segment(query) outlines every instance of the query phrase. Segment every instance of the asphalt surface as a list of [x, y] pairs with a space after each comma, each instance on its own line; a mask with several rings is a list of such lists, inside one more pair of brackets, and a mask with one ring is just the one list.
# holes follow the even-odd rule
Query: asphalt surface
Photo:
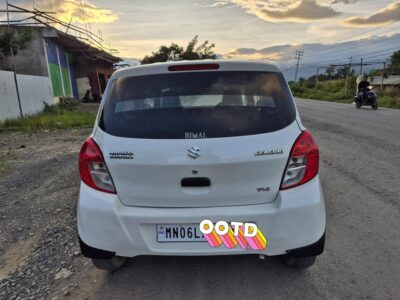
[[264, 262], [253, 256], [216, 257], [202, 258], [160, 257], [154, 258], [150, 257], [134, 259], [125, 267], [109, 278], [107, 286], [103, 287], [99, 294], [104, 300], [111, 297], [118, 299], [130, 298], [201, 299], [268, 299], [272, 298], [317, 299], [348, 299], [353, 298], [396, 299], [400, 297], [400, 129], [400, 110], [380, 109], [374, 112], [370, 108], [356, 109], [350, 105], [309, 100], [296, 100], [304, 124], [313, 134], [319, 144], [321, 156], [321, 175], [327, 206], [327, 237], [326, 250], [313, 267], [304, 271], [295, 270], [287, 268], [276, 258], [267, 258]]
[[[305, 126], [312, 132], [320, 147], [321, 163], [321, 175], [327, 206], [327, 234], [326, 249], [314, 266], [306, 270], [296, 270], [288, 268], [277, 258], [268, 258], [264, 261], [255, 256], [199, 257], [140, 257], [130, 260], [127, 265], [113, 274], [94, 269], [88, 260], [76, 254], [77, 249], [75, 230], [75, 209], [78, 188], [76, 158], [80, 143], [89, 130], [67, 131], [29, 136], [22, 135], [12, 136], [0, 135], [0, 151], [13, 151], [12, 172], [0, 179], [0, 216], [0, 236], [0, 268], [9, 267], [8, 275], [0, 276], [0, 295], [26, 297], [26, 287], [33, 280], [30, 274], [34, 274], [37, 282], [35, 286], [29, 287], [32, 295], [49, 299], [56, 297], [63, 299], [245, 299], [399, 299], [400, 287], [400, 110], [380, 109], [374, 112], [370, 108], [356, 109], [352, 105], [305, 100], [296, 100]], [[32, 239], [36, 246], [31, 250], [27, 245], [20, 255], [15, 255], [15, 242], [28, 244]], [[23, 205], [34, 190], [33, 205]], [[19, 259], [19, 268], [10, 263], [10, 257]], [[44, 273], [53, 275], [43, 276], [40, 265], [49, 270]], [[18, 290], [18, 280], [24, 280], [24, 285]], [[18, 149], [22, 142], [26, 148]], [[21, 178], [28, 178], [27, 182], [22, 182]], [[38, 180], [47, 182], [42, 185]], [[47, 215], [41, 210], [48, 210]]]

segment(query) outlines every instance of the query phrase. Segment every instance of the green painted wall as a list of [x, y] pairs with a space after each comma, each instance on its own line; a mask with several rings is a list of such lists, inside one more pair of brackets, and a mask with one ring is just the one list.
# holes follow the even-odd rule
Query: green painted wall
[[46, 39], [45, 44], [46, 53], [53, 90], [53, 94], [55, 97], [66, 96], [72, 96], [73, 94], [72, 86], [71, 81], [71, 75], [68, 66], [70, 66], [73, 60], [73, 56], [65, 50], [65, 48], [59, 46], [55, 43], [50, 40]]
[[61, 67], [61, 71], [63, 79], [64, 89], [65, 91], [65, 95], [70, 96], [72, 96], [72, 91], [71, 82], [68, 69], [63, 67]]
[[55, 97], [64, 95], [62, 85], [62, 79], [60, 73], [59, 65], [57, 64], [49, 63], [50, 76], [52, 84], [53, 90], [53, 94]]

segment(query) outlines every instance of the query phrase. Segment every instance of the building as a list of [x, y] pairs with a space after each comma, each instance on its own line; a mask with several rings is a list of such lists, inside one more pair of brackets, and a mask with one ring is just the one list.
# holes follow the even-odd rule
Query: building
[[375, 76], [370, 78], [370, 84], [376, 89], [383, 87], [384, 94], [385, 93], [389, 93], [395, 91], [396, 91], [400, 94], [400, 76], [392, 76], [384, 77], [382, 82], [382, 76]]
[[[382, 76], [374, 76], [367, 78], [370, 83], [374, 88], [374, 89], [379, 91], [383, 89], [384, 93], [396, 92], [400, 94], [400, 75], [396, 75], [398, 76], [384, 76], [382, 79]], [[364, 78], [361, 76], [359, 76], [356, 82], [358, 86], [359, 82]]]
[[50, 26], [12, 26], [12, 29], [17, 35], [20, 30], [29, 30], [31, 38], [25, 49], [19, 51], [15, 57], [15, 69], [17, 74], [24, 75], [44, 76], [50, 78], [53, 95], [57, 103], [58, 97], [67, 96], [82, 99], [88, 96], [89, 88], [91, 92], [89, 97], [96, 100], [100, 99], [108, 81], [109, 77], [113, 72], [113, 65], [121, 61], [121, 59], [113, 55], [88, 44], [74, 36]]

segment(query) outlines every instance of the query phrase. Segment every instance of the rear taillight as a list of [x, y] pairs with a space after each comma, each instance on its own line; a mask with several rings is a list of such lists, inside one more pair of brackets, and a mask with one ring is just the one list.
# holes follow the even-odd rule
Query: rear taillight
[[110, 174], [107, 168], [101, 151], [99, 147], [96, 143], [92, 138], [88, 138], [84, 143], [81, 149], [79, 157], [79, 166], [80, 176], [83, 182], [94, 189], [105, 192], [110, 193], [115, 193], [115, 188]]
[[281, 190], [283, 190], [299, 186], [309, 181], [315, 177], [318, 173], [319, 167], [319, 152], [318, 147], [315, 141], [310, 132], [304, 130], [297, 139], [292, 148], [289, 159], [283, 178], [281, 186]]

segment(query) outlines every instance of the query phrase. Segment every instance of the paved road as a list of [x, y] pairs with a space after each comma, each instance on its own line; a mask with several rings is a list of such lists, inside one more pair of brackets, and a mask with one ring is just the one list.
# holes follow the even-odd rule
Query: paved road
[[33, 134], [0, 134], [0, 157], [9, 159], [10, 173], [0, 178], [0, 299], [14, 299], [18, 297], [51, 298], [55, 296], [65, 299], [262, 299], [270, 298], [319, 299], [399, 299], [400, 290], [400, 110], [380, 109], [376, 111], [365, 109], [358, 110], [350, 105], [315, 101], [297, 100], [304, 123], [317, 139], [321, 154], [321, 173], [327, 204], [327, 239], [326, 250], [313, 267], [304, 271], [287, 268], [276, 258], [267, 258], [264, 262], [253, 256], [205, 257], [141, 257], [131, 260], [128, 265], [111, 275], [93, 268], [91, 264], [77, 253], [75, 208], [78, 190], [76, 159], [80, 144], [90, 130], [67, 131]]
[[327, 205], [327, 243], [325, 252], [310, 270], [300, 271], [285, 268], [276, 257], [261, 261], [255, 257], [170, 258], [148, 257], [134, 260], [126, 267], [113, 276], [108, 278], [107, 285], [102, 288], [99, 294], [103, 299], [114, 297], [121, 299], [129, 295], [130, 298], [201, 299], [216, 299], [220, 298], [239, 299], [294, 298], [298, 299], [325, 298], [357, 298], [396, 299], [400, 298], [400, 110], [383, 109], [376, 111], [365, 109], [358, 110], [350, 105], [315, 101], [299, 100], [297, 102], [304, 124], [315, 136], [319, 144], [321, 153], [321, 175], [324, 186]]

